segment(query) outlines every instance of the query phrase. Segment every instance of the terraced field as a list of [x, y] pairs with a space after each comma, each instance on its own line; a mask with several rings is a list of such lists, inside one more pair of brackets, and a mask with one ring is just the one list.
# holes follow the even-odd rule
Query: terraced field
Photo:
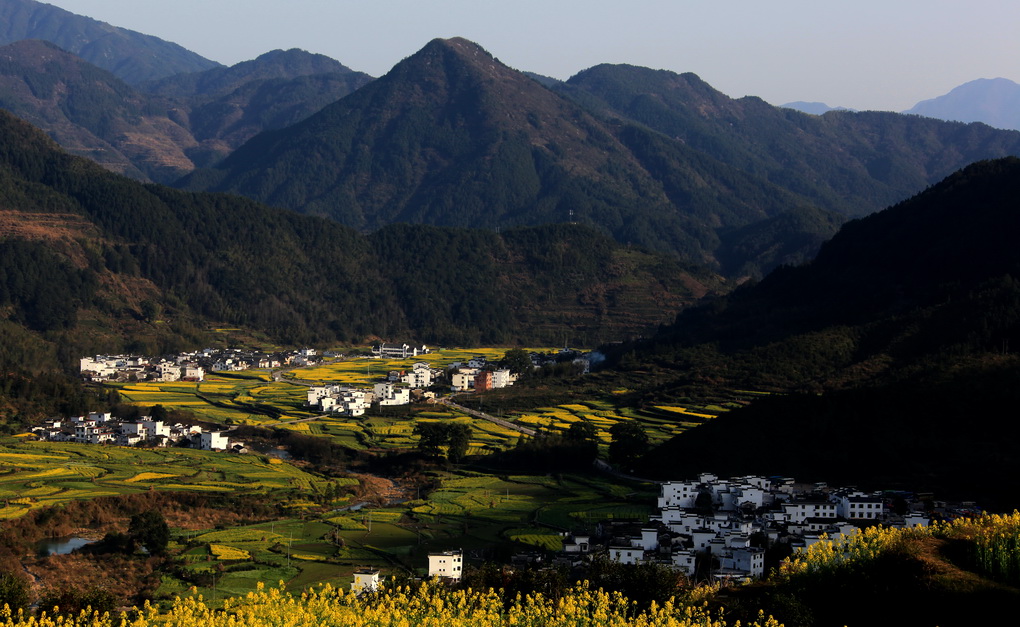
[[143, 382], [124, 384], [117, 388], [125, 402], [146, 406], [159, 404], [170, 410], [177, 409], [189, 411], [206, 420], [220, 424], [237, 424], [244, 422], [251, 424], [273, 424], [283, 420], [307, 417], [311, 415], [304, 407], [306, 396], [306, 387], [284, 382], [267, 382], [256, 376], [237, 378], [210, 374], [201, 382]]
[[510, 417], [515, 423], [553, 433], [566, 431], [574, 422], [585, 421], [595, 425], [602, 445], [607, 446], [611, 440], [610, 429], [620, 422], [638, 422], [654, 444], [660, 443], [688, 429], [700, 425], [731, 408], [720, 406], [699, 407], [695, 406], [658, 406], [644, 409], [618, 408], [608, 401], [587, 400], [579, 403], [540, 408], [530, 412]]
[[[426, 498], [383, 508], [335, 511], [314, 518], [281, 520], [225, 530], [196, 531], [178, 539], [181, 562], [202, 581], [198, 591], [211, 599], [214, 579], [219, 593], [240, 594], [253, 589], [256, 581], [285, 581], [290, 589], [325, 582], [346, 586], [356, 568], [368, 566], [391, 572], [406, 570], [421, 573], [427, 562], [426, 553], [437, 550], [487, 548], [512, 542], [517, 548], [556, 549], [562, 547], [563, 531], [589, 530], [599, 521], [625, 518], [641, 519], [650, 513], [655, 493], [651, 486], [622, 485], [603, 480], [569, 475], [558, 478], [524, 475], [500, 477], [470, 472], [442, 473], [441, 487]], [[184, 582], [165, 579], [161, 592], [170, 593], [186, 587]]]
[[278, 490], [307, 490], [325, 481], [279, 460], [255, 455], [233, 455], [188, 449], [145, 449], [69, 443], [21, 442], [10, 439], [0, 446], [0, 498], [7, 503], [0, 511], [0, 519], [19, 517], [31, 510], [73, 500], [134, 493], [151, 489], [185, 491], [266, 493]]

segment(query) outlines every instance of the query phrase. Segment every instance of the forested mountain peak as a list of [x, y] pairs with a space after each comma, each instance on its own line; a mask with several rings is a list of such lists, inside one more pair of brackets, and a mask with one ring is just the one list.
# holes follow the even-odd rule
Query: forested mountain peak
[[[537, 221], [520, 214], [538, 211], [545, 217], [539, 221], [567, 221], [569, 208], [556, 209], [560, 199], [538, 200], [544, 191], [541, 181], [551, 167], [594, 179], [605, 179], [605, 169], [637, 169], [626, 151], [592, 116], [523, 74], [502, 64], [478, 45], [463, 39], [433, 40], [420, 51], [397, 64], [389, 73], [312, 117], [282, 132], [262, 135], [232, 154], [220, 167], [227, 178], [214, 189], [233, 189], [271, 203], [326, 215], [361, 228], [374, 228], [393, 221], [426, 222], [451, 225], [499, 226]], [[644, 173], [633, 172], [651, 203], [665, 203], [665, 198]], [[314, 145], [315, 167], [331, 167], [321, 178], [313, 181], [299, 171], [308, 169], [309, 145]], [[202, 180], [190, 181], [201, 187]]]
[[179, 73], [205, 70], [220, 65], [173, 43], [71, 13], [58, 7], [30, 0], [0, 0], [0, 45], [26, 39], [41, 39], [49, 41], [131, 83], [137, 83]]
[[11, 43], [0, 48], [0, 59], [8, 62], [15, 61], [36, 70], [42, 70], [47, 63], [57, 60], [67, 64], [69, 56], [77, 59], [52, 42], [38, 39], [26, 39]]
[[378, 79], [299, 124], [254, 138], [211, 171], [195, 173], [180, 183], [191, 189], [238, 192], [268, 203], [335, 219], [364, 230], [396, 222], [491, 228], [573, 221], [595, 225], [622, 241], [687, 254], [691, 260], [711, 262], [718, 227], [741, 226], [807, 203], [767, 183], [696, 154], [644, 128], [602, 122], [581, 106], [498, 61], [477, 44], [458, 38], [433, 40]]
[[567, 86], [581, 87], [614, 103], [622, 104], [624, 100], [632, 98], [637, 94], [649, 94], [664, 95], [690, 106], [703, 106], [707, 104], [718, 106], [728, 103], [733, 99], [715, 89], [696, 74], [691, 72], [679, 73], [667, 70], [659, 70], [626, 64], [606, 64], [597, 65], [576, 74], [566, 81]]
[[966, 125], [887, 112], [831, 111], [819, 116], [773, 106], [756, 97], [733, 99], [713, 89], [696, 76], [622, 65], [600, 65], [579, 74], [555, 89], [605, 117], [637, 122], [746, 173], [756, 175], [804, 197], [817, 206], [852, 217], [871, 213], [916, 193], [974, 161], [1020, 154], [1020, 135], [979, 124]]
[[286, 79], [323, 74], [344, 75], [356, 75], [362, 78], [362, 83], [370, 81], [371, 77], [351, 69], [330, 57], [296, 49], [268, 51], [254, 59], [241, 62], [229, 67], [218, 67], [203, 71], [177, 75], [143, 84], [141, 88], [148, 92], [172, 97], [210, 96], [225, 95], [250, 82], [271, 79]]

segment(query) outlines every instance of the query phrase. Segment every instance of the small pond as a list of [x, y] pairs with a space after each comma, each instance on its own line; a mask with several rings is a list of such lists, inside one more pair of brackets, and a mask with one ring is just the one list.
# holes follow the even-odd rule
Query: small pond
[[68, 554], [75, 550], [95, 541], [86, 537], [69, 536], [64, 537], [43, 539], [37, 543], [37, 552], [41, 555], [59, 555]]

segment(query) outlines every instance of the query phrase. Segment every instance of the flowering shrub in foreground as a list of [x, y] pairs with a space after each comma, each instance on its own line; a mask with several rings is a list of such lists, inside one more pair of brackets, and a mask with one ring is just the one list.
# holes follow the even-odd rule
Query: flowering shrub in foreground
[[827, 537], [785, 560], [780, 566], [780, 577], [827, 572], [837, 569], [850, 570], [863, 566], [908, 540], [928, 538], [963, 540], [967, 543], [972, 564], [979, 572], [998, 579], [1016, 583], [1020, 581], [1020, 511], [1004, 515], [986, 514], [973, 518], [962, 518], [949, 522], [937, 523], [927, 527], [916, 527], [908, 529], [896, 529], [877, 526], [868, 528], [848, 536]]
[[[266, 589], [260, 584], [258, 591], [225, 602], [223, 610], [213, 610], [199, 597], [178, 598], [169, 612], [147, 605], [133, 615], [89, 615], [85, 613], [73, 618], [56, 620], [44, 615], [38, 618], [6, 612], [0, 621], [0, 627], [344, 627], [588, 627], [727, 627], [725, 622], [714, 617], [704, 607], [653, 604], [647, 611], [637, 611], [622, 595], [591, 590], [582, 584], [557, 601], [539, 595], [520, 597], [507, 609], [496, 591], [449, 591], [430, 583], [415, 591], [399, 589], [367, 598], [359, 598], [328, 586], [296, 596], [276, 588]], [[745, 627], [781, 627], [777, 621], [760, 615], [755, 623], [745, 623]]]

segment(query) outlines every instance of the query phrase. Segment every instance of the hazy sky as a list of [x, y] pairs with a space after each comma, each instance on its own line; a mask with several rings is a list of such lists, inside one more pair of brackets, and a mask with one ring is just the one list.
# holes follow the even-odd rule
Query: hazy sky
[[276, 48], [298, 48], [330, 56], [352, 68], [378, 77], [436, 37], [462, 36], [478, 43], [509, 66], [563, 79], [598, 63], [624, 63], [696, 74], [729, 96], [757, 95], [776, 105], [800, 99], [859, 109], [903, 110], [973, 79], [1003, 77], [1020, 82], [1020, 3], [1013, 0], [790, 0], [657, 0], [523, 0], [494, 2], [480, 0], [50, 0], [69, 11], [170, 40], [215, 61], [231, 65]]

